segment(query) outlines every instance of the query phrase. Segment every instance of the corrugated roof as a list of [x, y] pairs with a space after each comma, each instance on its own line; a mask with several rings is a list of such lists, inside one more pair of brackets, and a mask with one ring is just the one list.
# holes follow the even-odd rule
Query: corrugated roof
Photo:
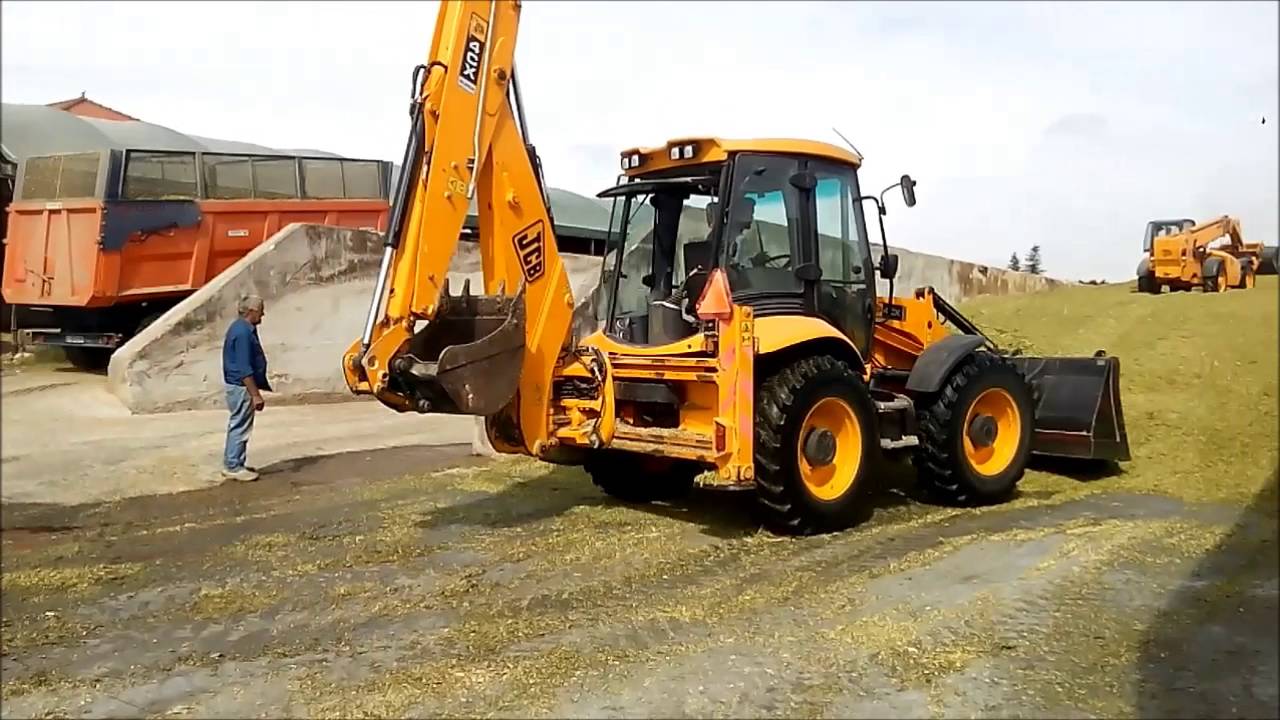
[[[334, 153], [311, 149], [301, 150], [277, 149], [251, 143], [184, 134], [166, 127], [141, 121], [115, 121], [81, 117], [50, 106], [3, 103], [0, 107], [0, 125], [3, 129], [3, 153], [17, 163], [30, 156], [71, 152], [89, 152], [124, 148], [343, 157]], [[549, 188], [548, 192], [557, 225], [562, 231], [602, 237], [607, 230], [610, 211], [609, 203], [558, 188]], [[469, 213], [472, 226], [476, 221], [474, 201]], [[392, 188], [399, 173], [399, 166], [393, 166]]]
[[[608, 228], [611, 204], [563, 189], [550, 187], [547, 192], [558, 231], [603, 238]], [[472, 200], [468, 208], [467, 226], [475, 228], [478, 220], [476, 201]], [[392, 167], [390, 187], [394, 190], [400, 174], [400, 166], [396, 164]]]
[[[49, 106], [3, 103], [0, 107], [0, 125], [3, 129], [5, 151], [19, 161], [29, 156], [71, 152], [91, 152], [122, 148], [223, 152], [245, 152], [267, 154], [299, 154], [291, 151], [271, 148], [256, 144], [187, 135], [163, 126], [140, 121], [117, 121], [83, 117]], [[316, 152], [317, 155], [340, 157], [332, 153]]]

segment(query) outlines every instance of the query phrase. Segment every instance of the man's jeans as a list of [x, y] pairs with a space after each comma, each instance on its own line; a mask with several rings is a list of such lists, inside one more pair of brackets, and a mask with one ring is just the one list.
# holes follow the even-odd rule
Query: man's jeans
[[243, 468], [246, 462], [248, 440], [254, 424], [255, 411], [252, 399], [247, 388], [241, 385], [226, 385], [226, 398], [230, 416], [228, 424], [224, 454], [224, 466], [226, 470], [234, 472]]

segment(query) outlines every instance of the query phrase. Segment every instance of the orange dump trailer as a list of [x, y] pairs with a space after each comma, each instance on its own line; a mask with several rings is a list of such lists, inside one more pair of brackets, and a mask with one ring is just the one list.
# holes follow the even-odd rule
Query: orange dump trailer
[[16, 198], [9, 208], [2, 288], [5, 301], [20, 308], [24, 339], [29, 344], [63, 346], [74, 365], [102, 369], [115, 348], [290, 222], [305, 222], [385, 231], [388, 215], [391, 166], [388, 162], [339, 158], [134, 150], [29, 157], [19, 168]]

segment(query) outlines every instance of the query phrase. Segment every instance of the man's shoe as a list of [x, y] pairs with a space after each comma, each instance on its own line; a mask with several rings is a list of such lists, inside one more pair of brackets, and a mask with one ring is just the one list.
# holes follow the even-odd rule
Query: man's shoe
[[258, 473], [247, 467], [243, 467], [234, 471], [223, 469], [223, 477], [242, 482], [252, 482], [259, 479]]

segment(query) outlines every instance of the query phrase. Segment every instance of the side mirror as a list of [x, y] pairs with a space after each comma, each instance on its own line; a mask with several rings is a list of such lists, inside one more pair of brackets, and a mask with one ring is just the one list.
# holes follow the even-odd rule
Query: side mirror
[[914, 207], [916, 203], [916, 199], [914, 189], [916, 183], [909, 175], [905, 174], [901, 177], [901, 185], [904, 201], [907, 207]]
[[881, 256], [879, 267], [879, 273], [882, 278], [886, 280], [891, 280], [895, 278], [899, 267], [899, 256], [894, 253], [886, 253]]

